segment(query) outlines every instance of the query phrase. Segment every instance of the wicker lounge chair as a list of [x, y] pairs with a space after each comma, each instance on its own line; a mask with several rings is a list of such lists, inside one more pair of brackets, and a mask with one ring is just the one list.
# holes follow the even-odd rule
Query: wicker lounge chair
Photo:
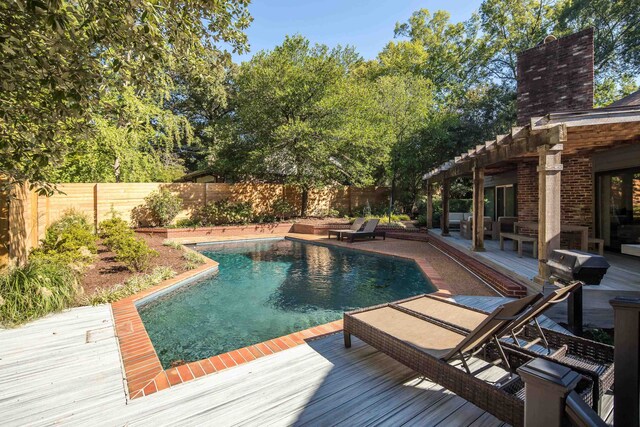
[[[518, 351], [531, 358], [540, 357], [565, 365], [592, 379], [593, 383], [593, 409], [598, 410], [602, 396], [613, 384], [614, 370], [613, 347], [581, 338], [541, 328], [536, 318], [551, 306], [565, 300], [570, 294], [581, 286], [581, 282], [574, 282], [541, 298], [519, 316], [506, 324], [502, 331], [498, 332], [497, 336], [504, 337], [501, 342], [502, 349], [508, 351]], [[491, 314], [464, 306], [444, 299], [428, 295], [422, 295], [395, 303], [401, 308], [452, 326], [462, 331], [469, 331], [474, 329]]]
[[362, 231], [344, 231], [341, 235], [342, 241], [346, 237], [351, 244], [355, 239], [360, 238], [371, 238], [375, 239], [376, 236], [380, 236], [386, 239], [386, 232], [382, 231], [377, 231], [375, 230], [379, 222], [379, 219], [371, 219], [366, 222]]
[[[444, 323], [440, 324], [423, 316], [407, 313], [391, 303], [345, 313], [344, 318], [344, 330], [345, 346], [350, 347], [353, 335], [484, 410], [513, 425], [522, 425], [524, 420], [523, 383], [517, 376], [508, 375], [503, 383], [489, 383], [471, 374], [467, 362], [468, 354], [475, 354], [473, 350], [485, 348], [492, 342], [492, 350], [483, 352], [490, 355], [491, 360], [496, 353], [509, 366], [513, 369], [526, 361], [525, 357], [513, 367], [514, 362], [522, 354], [515, 352], [506, 360], [495, 335], [508, 322], [523, 311], [539, 297], [529, 296], [498, 308], [470, 333], [464, 333]], [[449, 363], [455, 359], [461, 359], [464, 370]]]
[[357, 231], [361, 228], [365, 221], [365, 218], [359, 217], [354, 220], [349, 229], [338, 229], [328, 230], [328, 238], [331, 238], [332, 235], [336, 235], [336, 239], [341, 240], [342, 236], [342, 233], [349, 231]]

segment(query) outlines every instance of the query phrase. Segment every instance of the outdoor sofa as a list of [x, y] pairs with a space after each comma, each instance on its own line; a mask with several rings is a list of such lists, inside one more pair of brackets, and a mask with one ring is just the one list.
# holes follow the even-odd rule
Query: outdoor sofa
[[365, 219], [366, 218], [360, 217], [354, 220], [349, 229], [336, 229], [328, 230], [328, 238], [331, 238], [332, 235], [336, 235], [337, 240], [341, 240], [342, 238], [342, 233], [346, 232], [347, 231], [359, 231], [365, 221]]
[[[613, 347], [541, 328], [550, 347], [558, 348], [554, 352], [542, 351], [543, 355], [532, 348], [539, 342], [538, 328], [525, 323], [555, 301], [562, 300], [569, 292], [559, 292], [552, 297], [543, 299], [541, 295], [533, 295], [502, 305], [489, 314], [447, 301], [439, 310], [428, 310], [428, 315], [412, 309], [412, 301], [433, 297], [423, 295], [396, 302], [349, 312], [344, 314], [344, 328], [345, 346], [349, 347], [353, 335], [498, 418], [513, 425], [522, 425], [524, 418], [523, 384], [520, 378], [514, 374], [516, 368], [537, 357], [548, 358], [557, 363], [565, 364], [584, 376], [578, 391], [584, 401], [593, 406], [597, 406], [598, 397], [606, 388], [613, 370]], [[499, 362], [512, 373], [496, 383], [489, 383], [477, 377], [478, 371], [472, 373], [467, 362], [472, 356], [484, 360], [488, 368]], [[515, 333], [520, 346], [506, 340], [504, 336], [510, 336], [515, 328], [522, 328]], [[596, 364], [604, 365], [606, 380], [601, 380], [598, 374], [601, 370]], [[460, 359], [463, 369], [450, 363], [455, 359]], [[569, 355], [574, 359], [573, 365], [562, 358]], [[600, 382], [600, 386], [594, 389], [593, 378]]]
[[471, 217], [472, 214], [467, 212], [468, 213], [458, 212], [449, 212], [448, 218], [448, 222], [449, 228], [455, 229], [453, 228], [455, 228], [459, 229], [462, 221], [467, 220]]

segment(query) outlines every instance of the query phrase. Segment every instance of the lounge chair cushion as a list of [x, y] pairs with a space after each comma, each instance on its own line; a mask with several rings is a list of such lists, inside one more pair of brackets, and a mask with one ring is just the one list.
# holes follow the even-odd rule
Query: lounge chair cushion
[[446, 302], [434, 297], [423, 297], [425, 296], [408, 301], [398, 304], [398, 305], [422, 314], [448, 323], [454, 325], [462, 327], [468, 330], [473, 330], [483, 322], [487, 318], [487, 314], [478, 312], [464, 307]]
[[389, 307], [383, 307], [376, 309], [370, 310], [354, 314], [353, 316], [361, 321], [425, 352], [437, 358], [444, 357], [463, 340], [465, 336], [445, 328], [410, 315]]

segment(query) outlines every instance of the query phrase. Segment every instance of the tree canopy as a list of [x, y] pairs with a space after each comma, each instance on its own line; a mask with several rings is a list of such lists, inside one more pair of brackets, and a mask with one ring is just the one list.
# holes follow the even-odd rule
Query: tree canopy
[[33, 187], [50, 193], [54, 166], [62, 161], [70, 145], [89, 136], [97, 124], [93, 118], [97, 108], [103, 107], [103, 97], [131, 86], [138, 95], [158, 100], [167, 94], [172, 85], [168, 70], [187, 70], [214, 85], [218, 82], [216, 69], [211, 67], [211, 58], [221, 65], [230, 60], [229, 54], [216, 47], [217, 42], [224, 41], [240, 52], [246, 48], [246, 37], [243, 32], [250, 22], [247, 8], [248, 0], [227, 0], [212, 2], [200, 0], [187, 0], [179, 3], [167, 0], [147, 1], [68, 1], [11, 0], [0, 3], [0, 138], [2, 145], [0, 155], [0, 169], [12, 183], [29, 181]]
[[453, 155], [506, 131], [515, 123], [515, 77], [517, 52], [539, 45], [550, 32], [559, 37], [592, 26], [595, 30], [596, 106], [604, 106], [637, 89], [640, 66], [640, 0], [484, 0], [477, 11], [463, 22], [452, 22], [448, 12], [419, 9], [388, 31], [391, 39], [375, 59], [363, 60], [354, 48], [310, 43], [303, 35], [290, 35], [272, 50], [258, 52], [246, 63], [234, 64], [228, 51], [245, 52], [249, 46], [244, 31], [251, 22], [247, 0], [203, 1], [10, 0], [0, 5], [0, 173], [12, 183], [28, 182], [35, 188], [49, 194], [57, 182], [106, 181], [171, 181], [187, 171], [207, 169], [224, 179], [278, 181], [299, 185], [305, 199], [310, 189], [330, 184], [391, 185], [401, 210], [416, 209], [424, 172]]

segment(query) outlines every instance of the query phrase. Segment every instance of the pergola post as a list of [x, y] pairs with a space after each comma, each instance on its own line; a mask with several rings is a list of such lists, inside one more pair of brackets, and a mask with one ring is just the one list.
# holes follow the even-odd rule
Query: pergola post
[[444, 178], [442, 186], [442, 203], [441, 226], [441, 236], [450, 236], [449, 229], [449, 199], [450, 185], [450, 181]]
[[550, 274], [546, 263], [554, 249], [560, 249], [561, 214], [561, 173], [563, 166], [561, 159], [561, 155], [563, 148], [563, 143], [566, 139], [566, 128], [558, 125], [554, 130], [549, 139], [549, 143], [538, 147], [539, 162], [537, 169], [539, 181], [538, 190], [538, 265], [539, 269], [538, 274], [534, 279], [538, 284], [544, 284], [548, 279]]
[[473, 171], [473, 209], [472, 232], [472, 242], [471, 251], [485, 251], [484, 244], [484, 169], [474, 164]]
[[427, 193], [426, 210], [426, 215], [427, 229], [433, 229], [433, 191], [431, 182], [427, 179], [426, 188]]

